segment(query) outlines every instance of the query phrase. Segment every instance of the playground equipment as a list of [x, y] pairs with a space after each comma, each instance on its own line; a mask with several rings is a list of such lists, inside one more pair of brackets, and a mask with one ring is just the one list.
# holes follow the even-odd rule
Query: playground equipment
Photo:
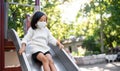
[[[21, 41], [16, 32], [14, 29], [12, 29], [8, 31], [8, 38], [12, 40], [13, 41], [16, 48], [16, 49], [19, 59], [21, 65], [22, 71], [43, 71], [43, 70], [42, 66], [41, 66], [36, 63], [33, 62], [35, 61], [32, 61], [31, 56], [30, 52], [29, 54], [29, 50], [30, 49], [26, 48], [26, 52], [22, 53], [22, 55], [19, 55], [18, 52], [19, 48], [20, 50], [21, 44], [20, 46]], [[50, 45], [48, 45], [52, 48], [51, 49], [50, 51], [54, 61], [56, 67], [58, 71], [78, 71], [78, 66], [72, 61], [68, 55], [63, 49], [61, 50], [57, 47]]]

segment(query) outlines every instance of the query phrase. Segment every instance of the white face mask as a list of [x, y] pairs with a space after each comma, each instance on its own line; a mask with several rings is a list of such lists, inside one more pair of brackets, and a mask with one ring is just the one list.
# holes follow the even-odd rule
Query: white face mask
[[37, 23], [37, 27], [41, 29], [41, 28], [45, 28], [47, 24], [46, 22], [42, 22], [38, 21]]

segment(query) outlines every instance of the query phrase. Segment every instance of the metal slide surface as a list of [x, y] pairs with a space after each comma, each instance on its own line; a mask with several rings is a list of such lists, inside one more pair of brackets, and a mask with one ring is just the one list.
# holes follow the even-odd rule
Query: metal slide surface
[[[19, 59], [21, 65], [22, 71], [44, 71], [43, 68], [43, 67], [36, 63], [33, 63], [35, 62], [31, 60], [31, 53], [30, 55], [29, 50], [27, 47], [26, 52], [22, 53], [21, 57], [18, 53], [18, 49], [19, 50], [21, 46], [20, 43], [21, 41], [16, 32], [14, 29], [12, 29], [8, 31], [8, 38], [12, 40], [13, 41], [16, 48], [16, 49]], [[57, 69], [57, 71], [79, 71], [79, 70], [78, 66], [74, 63], [63, 49], [61, 50], [57, 47], [50, 45], [51, 49], [50, 51], [54, 61], [55, 65]]]

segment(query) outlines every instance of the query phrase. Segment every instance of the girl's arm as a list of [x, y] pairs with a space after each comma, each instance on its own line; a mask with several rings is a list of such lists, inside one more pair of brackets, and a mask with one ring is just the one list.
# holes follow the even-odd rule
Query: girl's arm
[[49, 40], [47, 41], [55, 46], [59, 46], [60, 50], [62, 48], [64, 48], [64, 44], [63, 46], [59, 41], [54, 38], [56, 37], [53, 37], [53, 36], [49, 30], [48, 28], [47, 28], [49, 36], [48, 38]]
[[56, 46], [59, 46], [60, 49], [64, 48], [64, 46], [65, 45], [61, 44], [58, 40], [56, 44], [58, 45]]
[[19, 50], [19, 54], [21, 55], [25, 50], [26, 48], [26, 44], [25, 43], [22, 43], [21, 47], [22, 46]]
[[21, 49], [20, 47], [19, 51], [20, 56], [25, 50], [27, 42], [32, 38], [33, 32], [32, 28], [30, 27], [27, 33], [23, 39], [22, 38], [21, 45]]
[[21, 42], [21, 45], [23, 43], [27, 44], [28, 41], [30, 41], [34, 33], [33, 34], [33, 29], [30, 27], [27, 32], [27, 33], [24, 37]]

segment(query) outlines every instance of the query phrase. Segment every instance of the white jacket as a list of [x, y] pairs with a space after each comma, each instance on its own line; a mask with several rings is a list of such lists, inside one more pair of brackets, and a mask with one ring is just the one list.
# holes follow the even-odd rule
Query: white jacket
[[50, 50], [50, 46], [49, 48], [48, 43], [53, 44], [55, 47], [57, 43], [57, 40], [53, 37], [51, 33], [47, 27], [40, 29], [36, 29], [34, 30], [30, 27], [27, 33], [22, 40], [21, 44], [24, 43], [28, 46], [26, 46], [27, 48], [28, 49], [29, 49], [31, 53], [34, 53], [40, 51], [44, 53]]

